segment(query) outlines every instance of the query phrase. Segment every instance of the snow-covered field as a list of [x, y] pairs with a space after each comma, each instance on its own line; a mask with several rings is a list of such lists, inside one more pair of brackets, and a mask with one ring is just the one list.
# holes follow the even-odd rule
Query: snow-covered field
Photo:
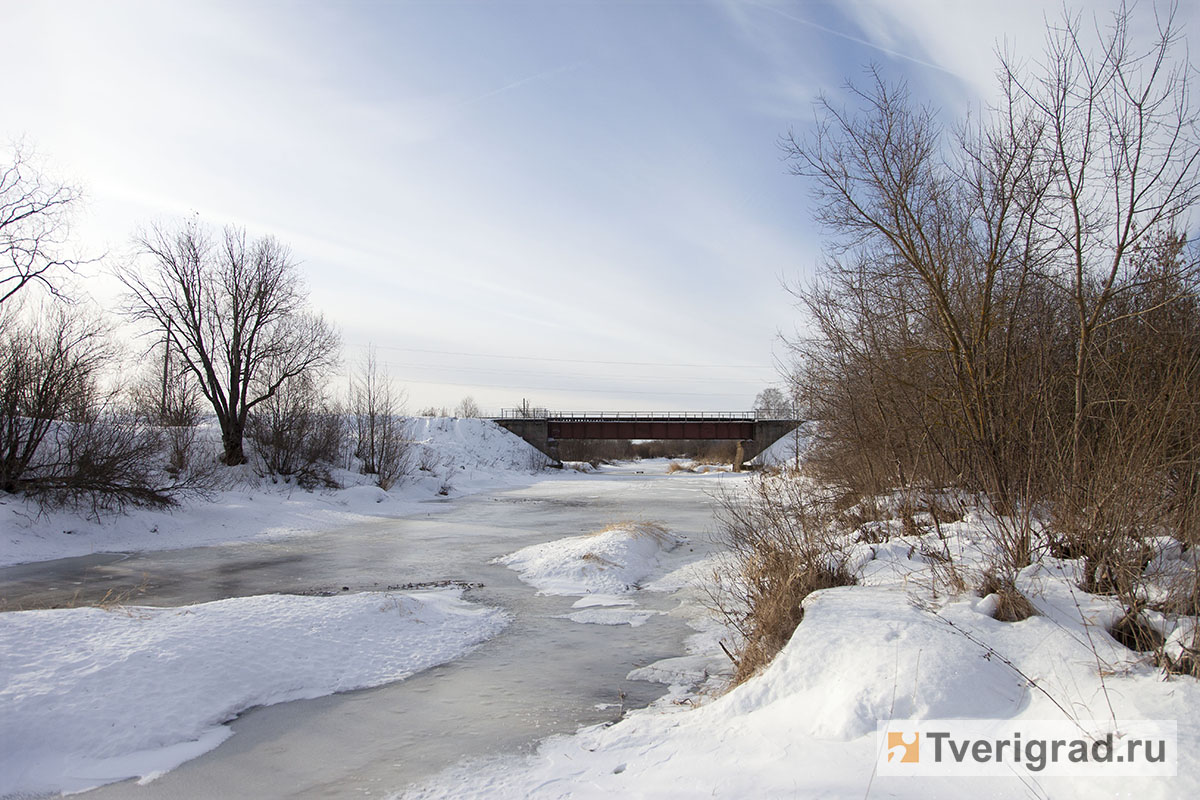
[[457, 658], [502, 629], [506, 623], [503, 613], [462, 601], [457, 590], [400, 593], [365, 593], [332, 597], [256, 596], [175, 608], [120, 607], [11, 612], [0, 614], [0, 796], [21, 793], [72, 792], [131, 777], [151, 778], [217, 746], [232, 733], [224, 724], [248, 708], [396, 682], [418, 671]]
[[172, 510], [133, 510], [127, 515], [91, 520], [69, 512], [40, 513], [36, 506], [20, 498], [0, 497], [0, 566], [101, 552], [121, 552], [174, 549], [247, 541], [263, 541], [325, 530], [379, 516], [399, 516], [415, 512], [426, 499], [529, 484], [548, 461], [524, 441], [484, 419], [416, 418], [409, 420], [408, 437], [412, 440], [410, 476], [387, 492], [371, 484], [369, 477], [342, 470], [336, 476], [347, 489], [309, 492], [290, 485], [274, 485], [244, 468], [239, 480], [214, 493], [210, 500], [189, 500]]
[[[981, 512], [942, 526], [942, 535], [895, 535], [883, 544], [860, 543], [852, 556], [861, 584], [815, 592], [804, 601], [805, 616], [788, 645], [763, 673], [716, 699], [673, 691], [666, 700], [614, 724], [546, 740], [534, 755], [463, 764], [403, 796], [414, 798], [488, 798], [895, 797], [918, 798], [1007, 797], [1095, 798], [1099, 797], [1180, 798], [1200, 795], [1200, 686], [1193, 678], [1165, 676], [1142, 655], [1122, 647], [1106, 632], [1115, 612], [1112, 599], [1083, 594], [1078, 588], [1078, 563], [1047, 558], [1021, 572], [1017, 587], [1032, 600], [1039, 614], [1017, 623], [993, 619], [996, 598], [953, 593], [935, 571], [929, 549], [954, 553], [965, 571], [982, 566], [996, 520]], [[893, 719], [994, 719], [1035, 725], [1042, 720], [1177, 720], [1179, 775], [1171, 777], [1052, 777], [1014, 765], [1010, 777], [899, 777], [877, 774], [883, 752], [876, 735], [877, 721]], [[668, 683], [680, 674], [663, 663]]]

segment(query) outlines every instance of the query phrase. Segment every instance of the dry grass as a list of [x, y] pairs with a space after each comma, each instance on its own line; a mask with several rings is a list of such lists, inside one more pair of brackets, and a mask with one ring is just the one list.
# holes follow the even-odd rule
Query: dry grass
[[730, 555], [714, 576], [708, 592], [711, 606], [741, 635], [733, 652], [727, 651], [735, 664], [734, 685], [741, 683], [767, 665], [791, 637], [803, 617], [802, 601], [813, 591], [856, 583], [847, 565], [845, 538], [833, 526], [832, 498], [807, 487], [804, 481], [759, 475], [754, 482], [749, 497], [720, 496], [717, 516], [720, 536]]
[[611, 523], [589, 535], [596, 536], [615, 531], [628, 531], [633, 538], [650, 538], [664, 544], [670, 542], [673, 538], [664, 524], [654, 521], [621, 521]]
[[63, 600], [32, 603], [0, 597], [0, 612], [84, 608], [96, 608], [106, 611], [131, 615], [130, 603], [148, 592], [151, 587], [148, 575], [143, 573], [140, 581], [137, 585], [118, 590], [109, 587], [99, 599], [86, 599], [83, 589], [76, 589], [70, 597]]
[[1016, 588], [1015, 583], [1011, 578], [1002, 576], [996, 570], [983, 573], [978, 589], [979, 594], [984, 597], [995, 594], [999, 600], [993, 617], [999, 621], [1018, 622], [1039, 614], [1030, 600]]

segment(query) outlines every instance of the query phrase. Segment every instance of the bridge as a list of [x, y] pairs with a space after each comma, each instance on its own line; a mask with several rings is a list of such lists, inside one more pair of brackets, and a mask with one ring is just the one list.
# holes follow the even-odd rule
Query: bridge
[[736, 440], [742, 453], [734, 468], [756, 456], [799, 426], [799, 420], [778, 418], [758, 412], [689, 412], [553, 413], [543, 409], [504, 409], [494, 422], [520, 437], [540, 451], [558, 462], [558, 441], [578, 439], [663, 440]]

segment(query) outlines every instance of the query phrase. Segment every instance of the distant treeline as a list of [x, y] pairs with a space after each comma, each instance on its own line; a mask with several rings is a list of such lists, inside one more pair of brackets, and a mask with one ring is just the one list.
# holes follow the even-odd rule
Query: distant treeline
[[715, 463], [732, 463], [736, 455], [737, 441], [696, 439], [680, 440], [657, 440], [643, 441], [593, 439], [589, 440], [564, 440], [559, 442], [559, 457], [565, 461], [583, 461], [597, 463], [611, 461], [656, 458], [684, 458]]

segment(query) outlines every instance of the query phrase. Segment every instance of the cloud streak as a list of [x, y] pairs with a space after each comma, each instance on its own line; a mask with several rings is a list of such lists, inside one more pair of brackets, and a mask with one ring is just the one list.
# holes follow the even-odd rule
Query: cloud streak
[[770, 12], [778, 16], [877, 51], [896, 58], [908, 61], [912, 63], [956, 77], [962, 77], [953, 71], [934, 63], [881, 45], [863, 38], [857, 37], [785, 11], [767, 3], [747, 2], [750, 6]]

